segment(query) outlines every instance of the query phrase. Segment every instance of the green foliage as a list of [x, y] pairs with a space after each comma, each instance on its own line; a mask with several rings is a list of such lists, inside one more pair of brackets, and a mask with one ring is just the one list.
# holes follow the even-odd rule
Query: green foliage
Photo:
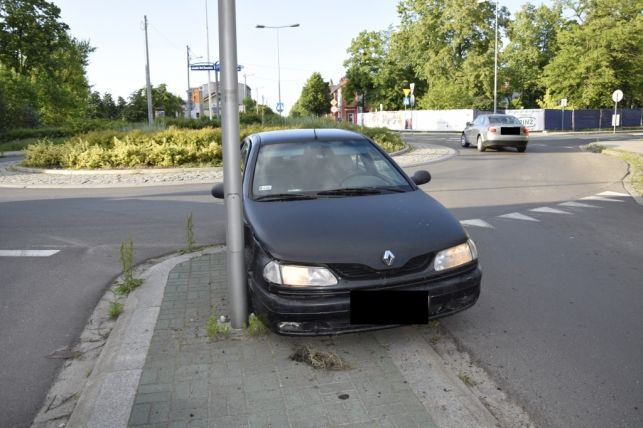
[[251, 336], [259, 336], [264, 335], [268, 333], [268, 329], [258, 317], [252, 312], [249, 317], [247, 326], [244, 330]]
[[640, 0], [626, 0], [615, 3], [605, 0], [598, 0], [590, 2], [569, 2], [578, 17], [578, 21], [569, 22], [559, 34], [558, 43], [560, 48], [557, 54], [545, 68], [541, 81], [554, 99], [568, 98], [570, 104], [578, 108], [598, 108], [612, 105], [611, 94], [616, 89], [622, 89], [624, 93], [623, 105], [633, 107], [643, 104], [643, 17]]
[[525, 4], [517, 14], [515, 20], [509, 24], [508, 35], [510, 42], [502, 53], [504, 67], [500, 81], [507, 81], [508, 87], [504, 89], [505, 95], [510, 95], [514, 92], [521, 94], [519, 100], [514, 104], [514, 108], [537, 108], [537, 100], [543, 98], [545, 91], [540, 80], [544, 68], [554, 56], [557, 50], [557, 35], [562, 26], [562, 7], [558, 5], [551, 8], [544, 5], [537, 7], [531, 4]]
[[134, 245], [131, 237], [126, 241], [122, 241], [120, 248], [120, 259], [122, 270], [123, 282], [119, 283], [115, 291], [118, 294], [128, 294], [143, 283], [143, 280], [138, 278], [134, 278]]
[[87, 42], [75, 40], [68, 32], [69, 27], [60, 20], [60, 9], [52, 3], [42, 0], [3, 0], [0, 4], [0, 94], [0, 123], [9, 124], [13, 127], [32, 127], [42, 124], [49, 125], [58, 124], [74, 118], [80, 118], [84, 116], [89, 90], [89, 86], [85, 74], [88, 58], [93, 49]]
[[314, 72], [304, 85], [299, 99], [293, 108], [294, 115], [304, 116], [305, 115], [320, 116], [330, 113], [330, 108], [331, 94], [329, 84], [324, 81], [320, 73]]
[[[157, 87], [152, 87], [152, 102], [153, 110], [163, 110], [165, 117], [172, 118], [182, 115], [184, 102], [181, 98], [168, 92], [166, 84], [162, 84]], [[130, 95], [128, 103], [124, 113], [125, 119], [130, 122], [141, 122], [147, 120], [147, 95], [146, 88], [141, 88]]]
[[209, 338], [213, 340], [221, 336], [228, 338], [230, 334], [230, 328], [228, 324], [219, 323], [217, 316], [213, 313], [208, 319], [206, 325], [206, 332]]
[[167, 117], [163, 119], [163, 123], [168, 127], [173, 127], [183, 129], [193, 129], [216, 128], [220, 127], [219, 119], [215, 118], [213, 120], [209, 120], [207, 116], [203, 116], [199, 118], [189, 118], [181, 117], [171, 118]]
[[122, 313], [124, 309], [124, 305], [122, 303], [113, 301], [115, 302], [110, 302], [108, 310], [108, 314], [110, 319], [114, 320], [118, 318]]
[[[194, 166], [220, 166], [222, 162], [221, 129], [206, 129], [197, 130], [170, 128], [165, 130], [147, 132], [139, 129], [128, 132], [111, 130], [96, 131], [71, 138], [61, 144], [54, 144], [51, 140], [45, 139], [30, 145], [25, 150], [25, 167], [80, 169]], [[289, 119], [287, 124], [282, 120], [282, 125], [268, 126], [253, 125], [241, 128], [240, 133], [241, 140], [250, 134], [265, 131], [294, 128], [325, 128], [338, 126], [334, 121], [320, 118]], [[358, 127], [343, 123], [340, 126], [360, 132], [368, 136], [387, 151], [396, 151], [404, 147], [398, 134], [386, 129]]]
[[195, 245], [193, 227], [193, 221], [192, 212], [187, 217], [185, 230], [186, 234], [186, 246], [178, 252], [181, 254], [185, 254], [193, 252], [199, 249]]
[[[343, 62], [346, 69], [347, 84], [342, 90], [344, 94], [357, 94], [365, 98], [362, 103], [370, 105], [370, 102], [375, 96], [376, 81], [378, 74], [384, 68], [384, 64], [387, 53], [387, 48], [389, 35], [387, 32], [365, 31], [361, 31], [356, 38], [352, 39], [350, 47], [346, 50], [350, 57]], [[353, 98], [349, 95], [347, 101]]]

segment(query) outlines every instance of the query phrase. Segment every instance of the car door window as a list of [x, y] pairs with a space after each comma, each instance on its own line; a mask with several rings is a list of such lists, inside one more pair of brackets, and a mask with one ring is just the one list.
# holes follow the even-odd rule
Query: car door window
[[242, 173], [242, 175], [245, 170], [245, 169], [247, 162], [251, 144], [249, 140], [245, 140], [242, 144], [240, 151], [240, 168]]

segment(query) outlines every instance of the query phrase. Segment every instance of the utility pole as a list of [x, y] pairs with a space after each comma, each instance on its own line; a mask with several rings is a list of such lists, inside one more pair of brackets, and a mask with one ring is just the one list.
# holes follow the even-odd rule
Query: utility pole
[[498, 0], [496, 0], [495, 9], [495, 38], [494, 61], [494, 114], [498, 113], [497, 112], [497, 93], [498, 71], [498, 6], [499, 8]]
[[148, 120], [148, 124], [151, 126], [154, 120], [152, 108], [152, 93], [150, 79], [149, 53], [148, 40], [148, 33], [147, 28], [148, 26], [147, 17], [148, 16], [144, 15], [145, 44], [146, 46], [146, 75], [147, 97]]
[[244, 243], [242, 194], [240, 166], [240, 137], [238, 99], [239, 95], [237, 67], [237, 48], [235, 0], [218, 0], [219, 18], [219, 51], [221, 55], [223, 98], [223, 112], [221, 126], [222, 131], [224, 166], [224, 197], [227, 219], [226, 241], [227, 251], [227, 275], [229, 286], [229, 298], [231, 310], [231, 323], [233, 329], [241, 329], [247, 321], [247, 288], [244, 258]]
[[[209, 32], [208, 15], [208, 0], [205, 0], [206, 30], [207, 59], [207, 63], [210, 64]], [[208, 99], [209, 115], [209, 119], [212, 120], [213, 118], [212, 99], [211, 76], [209, 68], [207, 72], [208, 74]]]
[[187, 118], [191, 118], [192, 106], [192, 99], [190, 79], [190, 50], [189, 45], [186, 45], [187, 53], [187, 93], [186, 112], [186, 116]]

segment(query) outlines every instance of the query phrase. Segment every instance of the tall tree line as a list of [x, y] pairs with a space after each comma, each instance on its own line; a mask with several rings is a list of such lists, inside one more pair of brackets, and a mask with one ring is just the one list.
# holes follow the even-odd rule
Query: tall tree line
[[[610, 107], [612, 91], [622, 89], [625, 94], [624, 105], [634, 107], [643, 106], [643, 17], [640, 0], [555, 0], [552, 6], [525, 4], [512, 19], [505, 6], [498, 9], [499, 49], [498, 100], [501, 107], [533, 108], [558, 106], [561, 98], [568, 98], [570, 107], [580, 108]], [[491, 109], [493, 105], [494, 56], [495, 44], [495, 1], [480, 3], [476, 0], [400, 0], [397, 7], [400, 23], [398, 28], [377, 32], [362, 31], [352, 40], [345, 63], [348, 84], [344, 89], [347, 93], [360, 95], [369, 109], [378, 108], [381, 103], [387, 109], [401, 109], [403, 89], [414, 83], [418, 107], [428, 109], [470, 108]]]

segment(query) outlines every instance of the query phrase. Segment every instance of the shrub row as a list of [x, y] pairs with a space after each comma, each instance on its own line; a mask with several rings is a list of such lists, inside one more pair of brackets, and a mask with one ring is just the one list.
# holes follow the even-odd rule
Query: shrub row
[[[25, 150], [24, 166], [48, 168], [83, 169], [149, 167], [177, 167], [182, 166], [191, 167], [218, 166], [222, 164], [221, 130], [217, 128], [191, 129], [171, 128], [159, 131], [149, 131], [135, 130], [130, 132], [109, 130], [90, 132], [79, 137], [73, 137], [61, 144], [53, 144], [49, 139], [43, 139], [39, 143], [30, 145]], [[403, 147], [400, 136], [386, 129], [352, 128], [367, 135], [386, 150], [390, 152], [398, 150]], [[286, 126], [263, 128], [258, 125], [241, 128], [241, 139], [253, 133], [269, 130], [286, 129]]]

